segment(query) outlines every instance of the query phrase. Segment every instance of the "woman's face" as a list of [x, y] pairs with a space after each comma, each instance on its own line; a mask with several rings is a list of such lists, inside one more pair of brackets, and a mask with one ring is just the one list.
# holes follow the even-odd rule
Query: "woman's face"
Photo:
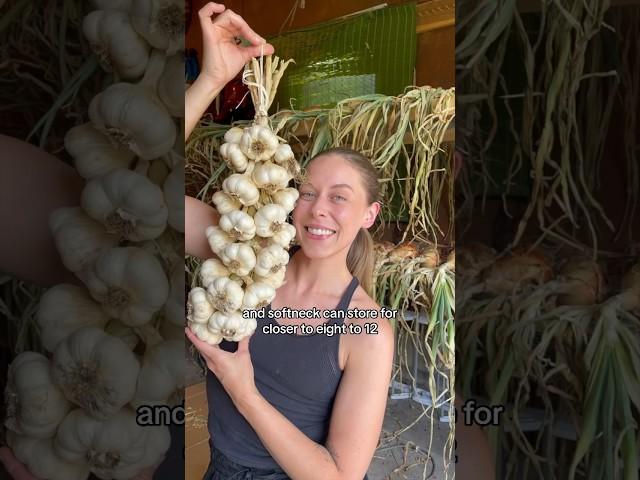
[[300, 186], [299, 191], [300, 195], [293, 213], [293, 223], [297, 232], [297, 238], [307, 257], [312, 258], [323, 258], [349, 248], [361, 227], [367, 228], [372, 225], [379, 210], [379, 203], [369, 204], [366, 192], [359, 171], [337, 154], [328, 154], [315, 158], [307, 168], [308, 182]]

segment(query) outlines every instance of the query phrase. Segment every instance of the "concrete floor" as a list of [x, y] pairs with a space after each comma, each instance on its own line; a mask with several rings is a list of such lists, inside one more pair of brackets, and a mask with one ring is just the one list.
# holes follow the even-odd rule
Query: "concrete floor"
[[[379, 444], [368, 472], [369, 480], [442, 480], [446, 478], [443, 457], [444, 448], [448, 432], [448, 424], [438, 422], [436, 417], [431, 428], [431, 418], [424, 411], [421, 405], [411, 400], [389, 400]], [[201, 480], [209, 462], [209, 448], [208, 444], [206, 395], [203, 381], [187, 387], [185, 398], [186, 420], [185, 449], [185, 480]], [[431, 456], [427, 455], [431, 431], [432, 433]], [[448, 478], [453, 477], [453, 468], [449, 468]], [[405, 428], [414, 423], [410, 428]]]

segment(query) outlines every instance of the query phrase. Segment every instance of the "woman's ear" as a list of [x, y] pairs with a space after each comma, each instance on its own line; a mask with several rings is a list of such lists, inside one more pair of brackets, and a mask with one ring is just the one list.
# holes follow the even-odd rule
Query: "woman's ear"
[[367, 209], [363, 225], [362, 224], [363, 228], [368, 228], [372, 226], [379, 212], [381, 207], [379, 202], [373, 202]]

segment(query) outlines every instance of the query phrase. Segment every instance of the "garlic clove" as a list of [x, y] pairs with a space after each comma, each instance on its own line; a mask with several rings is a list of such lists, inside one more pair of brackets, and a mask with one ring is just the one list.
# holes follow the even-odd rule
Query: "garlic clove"
[[289, 144], [280, 144], [277, 148], [274, 155], [274, 159], [275, 163], [280, 164], [286, 164], [291, 161], [295, 159], [293, 152]]
[[205, 234], [209, 243], [210, 247], [215, 254], [220, 255], [221, 251], [228, 245], [232, 243], [232, 238], [223, 230], [218, 226], [210, 226], [205, 229]]
[[241, 307], [243, 300], [244, 292], [240, 284], [226, 277], [218, 277], [209, 284], [207, 288], [208, 293], [211, 295], [211, 303], [215, 309], [224, 313], [229, 313], [239, 309]]
[[258, 125], [254, 125], [244, 130], [240, 142], [240, 148], [246, 157], [257, 162], [268, 160], [273, 157], [279, 144], [278, 137], [267, 127]]
[[258, 209], [254, 217], [254, 220], [257, 234], [263, 237], [273, 237], [276, 233], [280, 231], [283, 225], [287, 224], [287, 213], [284, 207], [278, 204], [268, 204]]
[[288, 184], [292, 177], [288, 171], [284, 168], [271, 162], [267, 161], [256, 165], [252, 174], [252, 178], [256, 186], [266, 191], [267, 193], [272, 194], [279, 190], [287, 188]]
[[279, 245], [271, 245], [259, 251], [254, 269], [256, 275], [263, 277], [268, 277], [269, 275], [277, 273], [280, 269], [285, 268], [289, 260], [289, 255], [287, 251]]
[[274, 192], [271, 195], [272, 200], [283, 207], [288, 214], [295, 209], [296, 204], [299, 197], [299, 193], [297, 189], [289, 187]]
[[190, 324], [206, 324], [214, 312], [213, 299], [210, 293], [202, 287], [195, 287], [189, 292], [187, 306], [187, 319]]
[[244, 129], [239, 127], [231, 127], [224, 135], [224, 141], [228, 143], [232, 143], [239, 144], [242, 136], [244, 132]]
[[221, 259], [230, 272], [242, 277], [249, 275], [256, 264], [256, 256], [253, 249], [249, 245], [242, 243], [233, 243], [228, 245], [221, 251], [220, 256]]
[[224, 159], [231, 169], [237, 172], [244, 172], [247, 168], [249, 164], [249, 160], [247, 158], [241, 150], [238, 144], [232, 143], [226, 143], [221, 146], [219, 151], [223, 159]]
[[207, 259], [201, 266], [199, 273], [202, 286], [203, 284], [206, 288], [215, 278], [222, 277], [227, 277], [230, 273], [221, 261], [216, 258]]
[[136, 393], [131, 403], [135, 408], [143, 405], [162, 405], [175, 406], [180, 404], [183, 396], [185, 383], [185, 353], [184, 340], [173, 340], [171, 341], [164, 341], [152, 347], [145, 353], [137, 383]]
[[222, 215], [229, 213], [235, 210], [239, 210], [243, 205], [235, 198], [222, 191], [218, 191], [212, 196], [212, 200], [216, 207], [216, 210]]
[[220, 312], [215, 312], [208, 323], [207, 328], [212, 334], [222, 336], [225, 340], [237, 342], [253, 333], [257, 325], [256, 319], [250, 318], [245, 319], [239, 312], [234, 312], [227, 314]]
[[260, 282], [255, 282], [248, 286], [247, 285], [243, 298], [242, 309], [256, 309], [263, 308], [271, 302], [275, 296], [275, 289], [271, 284]]
[[130, 12], [132, 23], [137, 32], [149, 42], [154, 48], [164, 51], [170, 56], [184, 49], [184, 2], [180, 0], [133, 0]]
[[258, 188], [249, 176], [241, 174], [232, 174], [223, 181], [223, 188], [224, 192], [241, 203], [243, 206], [250, 206], [256, 204], [260, 197]]

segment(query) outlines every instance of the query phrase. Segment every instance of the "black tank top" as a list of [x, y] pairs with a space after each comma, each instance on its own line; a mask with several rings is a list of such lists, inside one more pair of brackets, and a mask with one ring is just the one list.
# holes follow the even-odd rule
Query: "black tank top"
[[[313, 441], [323, 445], [327, 438], [332, 408], [338, 386], [342, 376], [339, 364], [339, 335], [314, 334], [308, 335], [280, 334], [265, 334], [262, 327], [279, 324], [275, 318], [269, 318], [270, 305], [267, 305], [263, 319], [257, 319], [258, 325], [250, 343], [250, 348], [256, 386], [264, 398]], [[207, 370], [207, 394], [209, 409], [208, 425], [210, 436], [210, 443], [233, 461], [247, 467], [276, 469], [280, 468], [264, 446], [250, 425], [238, 411], [222, 386], [213, 373]], [[359, 281], [354, 276], [335, 309], [346, 311]], [[219, 345], [224, 351], [236, 351], [237, 343], [224, 341]], [[344, 321], [340, 319], [327, 320], [327, 325], [341, 325]]]

